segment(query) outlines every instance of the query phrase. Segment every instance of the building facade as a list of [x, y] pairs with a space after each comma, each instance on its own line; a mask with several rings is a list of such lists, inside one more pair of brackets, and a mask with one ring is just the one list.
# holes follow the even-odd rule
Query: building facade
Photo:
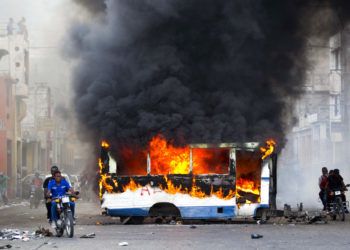
[[8, 193], [11, 198], [16, 195], [18, 190], [17, 187], [21, 177], [22, 163], [22, 155], [21, 122], [26, 114], [26, 106], [23, 100], [28, 97], [29, 65], [29, 45], [23, 34], [12, 33], [14, 34], [0, 34], [0, 170], [10, 177]]
[[[289, 183], [289, 193], [294, 192], [300, 193], [302, 198], [304, 192], [314, 194], [314, 200], [316, 203], [318, 189], [317, 180], [321, 173], [321, 168], [325, 166], [329, 169], [338, 168], [346, 181], [349, 182], [350, 178], [350, 155], [349, 151], [350, 141], [350, 86], [350, 67], [349, 63], [350, 49], [350, 26], [348, 25], [329, 37], [314, 39], [310, 39], [308, 50], [309, 65], [307, 71], [307, 75], [304, 86], [305, 93], [295, 106], [296, 123], [289, 134], [287, 140], [287, 144], [282, 152], [279, 165], [280, 169], [282, 182]], [[294, 176], [294, 178], [282, 179], [284, 173], [289, 173], [288, 176]]]

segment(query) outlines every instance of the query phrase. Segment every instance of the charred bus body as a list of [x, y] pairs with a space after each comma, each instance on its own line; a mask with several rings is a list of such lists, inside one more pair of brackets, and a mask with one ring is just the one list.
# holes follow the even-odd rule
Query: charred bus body
[[270, 145], [265, 148], [258, 143], [246, 143], [240, 144], [236, 143], [214, 144], [195, 144], [182, 148], [171, 148], [166, 144], [162, 146], [155, 145], [142, 153], [132, 154], [140, 157], [142, 168], [135, 167], [136, 171], [132, 171], [134, 163], [122, 165], [118, 164], [113, 157], [109, 144], [103, 141], [101, 149], [101, 156], [99, 160], [100, 176], [100, 190], [101, 206], [108, 215], [122, 218], [132, 218], [140, 223], [145, 217], [169, 216], [185, 219], [232, 219], [242, 217], [251, 217], [258, 219], [265, 216], [268, 211], [276, 208], [276, 198], [277, 188], [276, 177], [277, 157]]

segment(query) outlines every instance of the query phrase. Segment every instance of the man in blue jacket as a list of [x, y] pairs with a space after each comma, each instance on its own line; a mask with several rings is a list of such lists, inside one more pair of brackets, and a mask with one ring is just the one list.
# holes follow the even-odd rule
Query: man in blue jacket
[[[49, 182], [48, 187], [48, 193], [47, 195], [52, 197], [53, 198], [51, 202], [51, 216], [52, 224], [51, 224], [53, 228], [56, 228], [56, 223], [58, 219], [57, 207], [57, 203], [56, 203], [54, 198], [59, 197], [64, 195], [68, 192], [73, 193], [73, 190], [69, 183], [61, 176], [61, 172], [57, 170], [58, 171], [55, 171], [53, 176], [54, 178]], [[74, 202], [70, 202], [73, 217], [74, 219], [75, 204]]]

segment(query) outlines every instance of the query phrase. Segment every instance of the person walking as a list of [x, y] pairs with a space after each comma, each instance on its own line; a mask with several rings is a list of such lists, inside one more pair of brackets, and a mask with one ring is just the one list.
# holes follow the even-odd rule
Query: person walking
[[325, 167], [323, 167], [322, 170], [322, 174], [319, 178], [318, 184], [320, 189], [319, 196], [322, 202], [323, 206], [323, 208], [324, 212], [327, 208], [327, 193], [328, 175], [328, 169]]
[[0, 172], [0, 193], [2, 200], [5, 204], [6, 205], [8, 204], [7, 191], [7, 183], [9, 179], [10, 178], [2, 173], [4, 172]]

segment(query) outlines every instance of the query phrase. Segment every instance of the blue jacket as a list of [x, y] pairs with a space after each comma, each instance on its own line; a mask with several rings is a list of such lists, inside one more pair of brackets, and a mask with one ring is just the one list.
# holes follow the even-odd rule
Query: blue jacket
[[56, 179], [53, 179], [49, 182], [48, 187], [48, 191], [49, 189], [53, 197], [58, 197], [64, 195], [71, 187], [68, 182], [64, 179], [61, 179], [60, 183], [58, 185], [55, 180]]

